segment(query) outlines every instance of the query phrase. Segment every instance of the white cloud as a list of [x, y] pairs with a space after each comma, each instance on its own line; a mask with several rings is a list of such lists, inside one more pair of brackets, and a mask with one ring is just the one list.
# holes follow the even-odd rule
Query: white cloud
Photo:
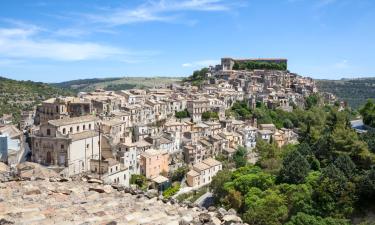
[[88, 14], [84, 15], [90, 22], [101, 23], [111, 26], [115, 26], [135, 23], [156, 21], [161, 22], [167, 22], [176, 21], [181, 16], [177, 12], [190, 11], [226, 11], [231, 9], [235, 6], [239, 5], [237, 1], [230, 1], [230, 3], [220, 0], [160, 0], [156, 1], [149, 1], [136, 7], [131, 9], [127, 8], [120, 8], [104, 11], [101, 15], [95, 14]]
[[210, 66], [214, 66], [220, 63], [219, 62], [218, 60], [200, 60], [202, 61], [198, 61], [185, 63], [182, 64], [182, 67], [188, 68], [205, 67]]
[[102, 58], [106, 58], [117, 55], [126, 54], [123, 50], [114, 47], [88, 42], [72, 42], [53, 40], [45, 39], [37, 37], [37, 31], [32, 29], [14, 28], [6, 28], [4, 29], [0, 29], [0, 54], [2, 57], [17, 58], [45, 58], [55, 60], [72, 61]]
[[0, 28], [0, 56], [3, 60], [3, 65], [8, 64], [14, 61], [28, 59], [46, 59], [60, 61], [75, 61], [110, 58], [116, 60], [124, 62], [133, 60], [141, 60], [150, 55], [157, 54], [154, 52], [141, 51], [139, 52], [126, 50], [122, 48], [91, 42], [76, 42], [46, 38], [41, 34], [40, 29], [31, 26], [31, 28], [16, 27], [12, 28]]

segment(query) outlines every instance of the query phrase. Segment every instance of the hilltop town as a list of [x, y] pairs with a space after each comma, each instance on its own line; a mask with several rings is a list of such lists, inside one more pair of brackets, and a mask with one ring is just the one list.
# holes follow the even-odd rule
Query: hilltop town
[[[257, 59], [239, 60], [223, 57], [221, 65], [208, 68], [198, 87], [187, 81], [183, 83], [147, 89], [135, 89], [115, 91], [106, 91], [99, 89], [92, 92], [80, 92], [77, 96], [52, 98], [44, 101], [33, 111], [24, 112], [19, 131], [14, 125], [3, 125], [0, 129], [2, 136], [2, 161], [12, 164], [16, 164], [27, 159], [53, 169], [63, 176], [70, 177], [84, 173], [95, 174], [107, 183], [115, 183], [126, 186], [131, 185], [131, 176], [142, 175], [147, 179], [160, 185], [170, 183], [172, 175], [181, 168], [187, 168], [186, 187], [197, 187], [207, 185], [211, 179], [222, 167], [222, 163], [214, 158], [220, 157], [231, 158], [240, 145], [251, 151], [259, 138], [267, 142], [274, 141], [280, 147], [286, 144], [297, 142], [297, 133], [288, 127], [277, 127], [273, 124], [259, 124], [256, 117], [239, 119], [227, 112], [237, 103], [243, 103], [253, 110], [260, 104], [268, 108], [290, 111], [295, 107], [304, 106], [306, 97], [317, 92], [314, 80], [286, 71], [287, 60], [281, 59]], [[265, 65], [272, 69], [239, 69], [239, 64], [250, 65], [261, 68]], [[256, 162], [256, 154], [248, 154], [248, 161]], [[27, 137], [20, 131], [26, 131]]]
[[[109, 91], [100, 89], [90, 92], [80, 92], [75, 96], [59, 96], [42, 101], [34, 110], [22, 112], [20, 124], [14, 125], [11, 118], [3, 116], [0, 122], [0, 159], [3, 163], [0, 171], [1, 189], [7, 203], [17, 208], [10, 212], [5, 204], [0, 205], [6, 209], [0, 216], [6, 222], [46, 224], [58, 221], [58, 215], [53, 216], [47, 209], [59, 210], [58, 199], [66, 199], [68, 205], [82, 200], [87, 206], [69, 212], [74, 215], [69, 222], [113, 222], [141, 224], [193, 224], [241, 224], [242, 220], [233, 208], [242, 210], [235, 201], [227, 203], [229, 196], [241, 196], [240, 192], [225, 191], [226, 195], [223, 201], [215, 187], [210, 185], [214, 179], [217, 186], [221, 176], [229, 171], [246, 171], [252, 176], [260, 171], [254, 164], [259, 165], [269, 174], [281, 174], [287, 165], [280, 165], [280, 153], [274, 151], [293, 153], [293, 157], [302, 157], [300, 153], [292, 151], [293, 146], [305, 146], [299, 142], [312, 143], [312, 132], [319, 132], [309, 127], [301, 131], [300, 121], [292, 119], [294, 112], [304, 113], [321, 104], [334, 106], [338, 112], [346, 110], [344, 103], [339, 103], [333, 94], [318, 92], [314, 80], [288, 71], [286, 59], [244, 59], [222, 58], [221, 64], [197, 71], [181, 82], [150, 88]], [[127, 204], [120, 211], [132, 210], [123, 218], [114, 207], [100, 208], [95, 198], [105, 199], [108, 204], [120, 204], [116, 199], [121, 197], [121, 204]], [[38, 210], [29, 219], [23, 209], [19, 209], [19, 204], [29, 204], [28, 199], [32, 202], [38, 202]], [[222, 201], [233, 209], [213, 208], [213, 193], [216, 200]], [[365, 162], [371, 162], [371, 154], [364, 150], [361, 157], [368, 157]], [[308, 168], [314, 168], [316, 161], [308, 162], [310, 156], [306, 157]], [[271, 151], [270, 161], [265, 161], [264, 151]], [[12, 211], [22, 213], [22, 217], [14, 219]], [[144, 217], [159, 214], [153, 221]], [[140, 200], [139, 204], [129, 204], [136, 199]], [[308, 115], [318, 120], [315, 115], [309, 111]], [[45, 196], [47, 207], [41, 203]], [[10, 196], [19, 200], [12, 203]]]

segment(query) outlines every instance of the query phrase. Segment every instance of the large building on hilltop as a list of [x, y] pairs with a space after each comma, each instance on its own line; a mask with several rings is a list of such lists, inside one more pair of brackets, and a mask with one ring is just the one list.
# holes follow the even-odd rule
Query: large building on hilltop
[[225, 58], [221, 58], [221, 64], [222, 70], [233, 70], [235, 63], [246, 63], [250, 62], [261, 63], [266, 63], [283, 64], [287, 65], [287, 59], [281, 58], [253, 58], [243, 59]]

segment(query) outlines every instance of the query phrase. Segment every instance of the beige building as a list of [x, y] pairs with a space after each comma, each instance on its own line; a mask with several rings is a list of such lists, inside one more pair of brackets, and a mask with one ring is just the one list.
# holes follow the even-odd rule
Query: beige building
[[216, 175], [218, 171], [222, 170], [222, 163], [212, 158], [207, 158], [201, 162], [194, 165], [192, 169], [187, 174], [187, 184], [192, 187], [203, 186], [208, 184], [212, 181], [212, 177]]
[[99, 159], [99, 137], [98, 132], [95, 131], [95, 126], [97, 119], [93, 116], [84, 116], [82, 117], [68, 118], [56, 120], [51, 120], [46, 124], [41, 125], [38, 132], [31, 136], [32, 150], [32, 161], [49, 166], [59, 167], [63, 170], [65, 167], [64, 173], [69, 176], [81, 173], [89, 170], [90, 166], [90, 159]]
[[168, 173], [169, 169], [168, 161], [169, 159], [169, 154], [165, 151], [158, 150], [152, 149], [150, 149], [140, 154], [140, 168], [141, 174], [145, 175], [147, 179], [148, 178], [152, 178], [151, 179], [158, 176], [163, 173]]

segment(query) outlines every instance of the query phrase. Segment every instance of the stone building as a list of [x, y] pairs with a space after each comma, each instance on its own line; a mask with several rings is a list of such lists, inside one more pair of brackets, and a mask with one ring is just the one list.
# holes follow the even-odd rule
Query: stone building
[[216, 175], [218, 171], [222, 170], [222, 163], [212, 158], [208, 158], [203, 161], [194, 165], [191, 170], [187, 173], [187, 184], [192, 187], [203, 186], [208, 184], [212, 181], [212, 177]]
[[40, 126], [40, 130], [31, 136], [32, 154], [32, 160], [44, 165], [62, 168], [65, 174], [69, 176], [90, 170], [90, 159], [99, 159], [99, 134], [94, 130], [97, 122], [97, 118], [93, 116], [84, 116], [82, 117], [78, 117], [55, 120], [50, 120], [47, 124], [43, 124]]

